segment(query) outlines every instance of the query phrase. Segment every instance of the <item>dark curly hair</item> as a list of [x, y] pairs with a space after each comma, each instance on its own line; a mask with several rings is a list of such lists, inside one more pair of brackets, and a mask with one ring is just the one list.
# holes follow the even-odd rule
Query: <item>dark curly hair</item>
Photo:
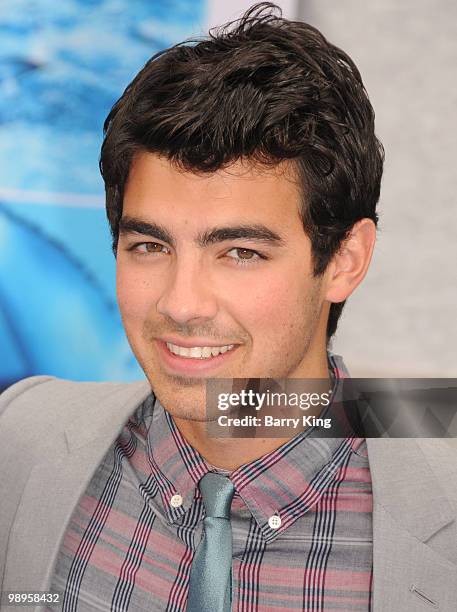
[[[268, 1], [252, 6], [240, 19], [210, 31], [208, 37], [184, 41], [153, 56], [128, 86], [105, 120], [100, 166], [106, 189], [106, 207], [116, 253], [124, 189], [133, 155], [140, 150], [161, 154], [184, 169], [196, 172], [215, 172], [242, 158], [248, 158], [266, 165], [274, 165], [284, 160], [293, 160], [302, 186], [301, 214], [304, 230], [311, 240], [314, 276], [321, 276], [358, 219], [371, 218], [377, 226], [376, 205], [379, 197], [384, 155], [383, 147], [374, 133], [374, 113], [357, 67], [347, 54], [327, 41], [317, 29], [305, 23], [282, 19], [280, 8]], [[331, 304], [327, 330], [327, 341], [334, 334], [345, 302]]]

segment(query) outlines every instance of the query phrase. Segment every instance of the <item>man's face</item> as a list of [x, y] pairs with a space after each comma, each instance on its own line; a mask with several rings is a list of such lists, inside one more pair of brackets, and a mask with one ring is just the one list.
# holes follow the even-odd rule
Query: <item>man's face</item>
[[329, 304], [324, 299], [325, 277], [312, 277], [311, 246], [299, 216], [300, 192], [287, 165], [268, 171], [240, 161], [226, 170], [199, 176], [179, 169], [163, 158], [150, 153], [140, 153], [134, 158], [125, 191], [117, 258], [117, 295], [123, 321], [130, 344], [160, 401], [174, 417], [205, 421], [205, 378], [318, 377], [326, 363], [325, 332]]

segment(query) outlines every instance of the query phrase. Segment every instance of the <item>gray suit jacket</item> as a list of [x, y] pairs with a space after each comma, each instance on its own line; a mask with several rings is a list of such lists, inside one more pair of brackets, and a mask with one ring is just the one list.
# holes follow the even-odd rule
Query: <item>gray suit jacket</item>
[[[2, 394], [0, 403], [0, 591], [45, 591], [49, 589], [57, 554], [68, 522], [94, 471], [129, 416], [150, 391], [147, 381], [132, 383], [77, 383], [46, 377], [33, 377], [16, 384]], [[454, 439], [367, 439], [373, 487], [374, 612], [457, 612], [457, 537], [456, 532], [457, 484], [457, 452]], [[4, 605], [1, 610], [18, 609]]]

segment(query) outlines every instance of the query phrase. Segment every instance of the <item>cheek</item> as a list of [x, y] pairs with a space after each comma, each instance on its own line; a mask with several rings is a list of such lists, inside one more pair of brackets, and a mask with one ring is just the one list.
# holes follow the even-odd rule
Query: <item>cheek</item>
[[119, 307], [123, 320], [126, 321], [136, 319], [144, 319], [155, 299], [153, 292], [154, 284], [149, 281], [145, 280], [143, 276], [122, 265], [118, 265], [116, 272], [116, 290]]
[[260, 351], [270, 350], [275, 347], [279, 351], [285, 351], [294, 350], [295, 344], [301, 347], [304, 338], [316, 322], [318, 314], [316, 310], [319, 299], [319, 285], [311, 280], [306, 271], [302, 271], [301, 276], [286, 274], [272, 274], [262, 286], [252, 285], [243, 292], [243, 298], [235, 303], [239, 317], [239, 321], [252, 337], [255, 345]]
[[234, 308], [239, 314], [239, 318], [247, 328], [259, 333], [260, 332], [270, 335], [281, 334], [282, 327], [281, 322], [287, 322], [298, 307], [299, 302], [296, 285], [284, 275], [273, 274], [262, 279], [262, 283], [252, 283], [244, 287], [242, 292], [238, 293], [236, 300], [232, 301]]

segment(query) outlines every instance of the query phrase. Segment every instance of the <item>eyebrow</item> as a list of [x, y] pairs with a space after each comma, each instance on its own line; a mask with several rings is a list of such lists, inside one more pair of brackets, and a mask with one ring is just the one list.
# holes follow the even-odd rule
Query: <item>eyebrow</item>
[[144, 221], [133, 217], [126, 216], [121, 218], [119, 225], [119, 235], [134, 234], [138, 234], [145, 235], [160, 240], [169, 244], [174, 247], [176, 246], [173, 236], [163, 227], [157, 224]]
[[[197, 235], [195, 241], [199, 247], [204, 247], [213, 244], [230, 240], [252, 240], [270, 245], [279, 246], [284, 245], [284, 241], [279, 234], [261, 224], [242, 224], [234, 226], [220, 227], [211, 228]], [[119, 225], [119, 234], [140, 234], [149, 236], [167, 243], [174, 247], [176, 246], [176, 241], [172, 234], [164, 227], [155, 223], [149, 222], [133, 217], [126, 216], [121, 218]]]

